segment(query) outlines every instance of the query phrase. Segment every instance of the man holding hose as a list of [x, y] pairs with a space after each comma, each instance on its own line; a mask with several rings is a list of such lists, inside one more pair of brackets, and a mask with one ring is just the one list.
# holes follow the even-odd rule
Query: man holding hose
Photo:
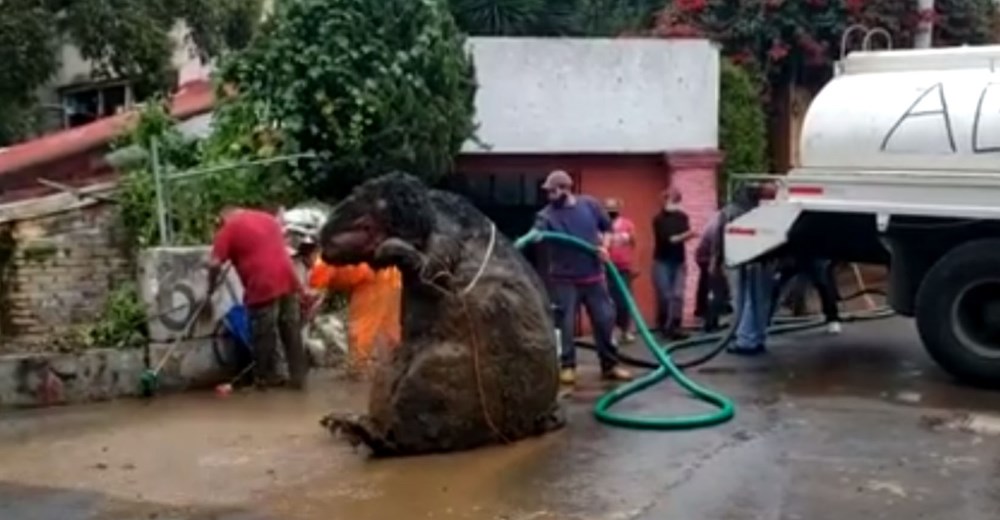
[[251, 326], [255, 385], [259, 388], [281, 385], [276, 372], [276, 358], [279, 339], [285, 350], [291, 386], [296, 389], [303, 389], [307, 368], [301, 336], [300, 284], [287, 248], [281, 224], [275, 216], [263, 211], [239, 208], [225, 208], [220, 217], [220, 226], [214, 237], [208, 275], [208, 298], [219, 285], [223, 264], [231, 263], [239, 277], [244, 289], [244, 302], [248, 310]]
[[582, 303], [588, 313], [604, 379], [621, 381], [631, 379], [631, 374], [617, 365], [617, 351], [612, 342], [613, 311], [605, 279], [605, 263], [609, 257], [607, 248], [610, 237], [611, 223], [607, 214], [598, 202], [590, 196], [572, 194], [572, 178], [564, 171], [558, 170], [549, 174], [541, 188], [547, 193], [549, 204], [538, 213], [534, 226], [535, 230], [567, 234], [597, 247], [600, 257], [571, 245], [548, 241], [543, 244], [543, 254], [547, 255], [546, 273], [553, 301], [561, 310], [562, 318], [558, 324], [561, 336], [561, 365], [560, 380], [563, 385], [574, 385], [576, 378], [576, 358], [574, 335], [577, 308]]

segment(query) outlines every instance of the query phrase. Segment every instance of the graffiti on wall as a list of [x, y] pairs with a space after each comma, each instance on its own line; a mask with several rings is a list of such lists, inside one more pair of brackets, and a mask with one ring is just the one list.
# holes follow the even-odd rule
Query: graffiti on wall
[[59, 404], [65, 400], [65, 386], [64, 379], [69, 377], [73, 374], [60, 374], [48, 359], [30, 357], [20, 360], [17, 364], [15, 374], [15, 383], [17, 392], [43, 405]]
[[140, 279], [141, 295], [149, 310], [149, 330], [151, 339], [158, 342], [171, 341], [190, 329], [190, 337], [195, 338], [209, 337], [214, 333], [215, 325], [228, 310], [242, 298], [242, 289], [236, 276], [232, 271], [227, 272], [220, 288], [215, 291], [210, 301], [206, 302], [208, 248], [159, 248], [145, 251], [140, 260]]

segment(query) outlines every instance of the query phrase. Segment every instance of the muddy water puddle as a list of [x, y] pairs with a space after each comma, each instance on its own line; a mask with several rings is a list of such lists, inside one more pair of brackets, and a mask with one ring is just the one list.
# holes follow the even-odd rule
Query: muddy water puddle
[[843, 336], [832, 337], [821, 332], [808, 332], [786, 336], [776, 340], [769, 363], [769, 381], [784, 394], [797, 397], [827, 398], [840, 396], [877, 400], [903, 406], [982, 411], [1000, 410], [1000, 393], [981, 391], [958, 383], [933, 362], [925, 352], [909, 320], [896, 318], [848, 325]]
[[36, 412], [8, 413], [0, 421], [0, 486], [6, 486], [8, 496], [46, 496], [50, 502], [37, 518], [48, 518], [46, 510], [91, 509], [96, 516], [69, 516], [52, 512], [51, 519], [100, 518], [219, 519], [436, 518], [495, 518], [538, 513], [537, 509], [521, 512], [513, 497], [528, 505], [532, 497], [519, 484], [523, 475], [535, 473], [559, 435], [501, 447], [453, 455], [374, 461], [338, 441], [319, 426], [318, 419], [331, 410], [363, 410], [367, 391], [363, 384], [340, 381], [321, 381], [304, 394], [282, 391], [259, 393], [251, 391], [220, 399], [207, 393], [165, 397], [149, 402], [127, 401]]

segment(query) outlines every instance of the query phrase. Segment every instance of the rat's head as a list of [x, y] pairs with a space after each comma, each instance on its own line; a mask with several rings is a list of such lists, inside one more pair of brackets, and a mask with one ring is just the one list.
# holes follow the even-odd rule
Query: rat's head
[[384, 240], [391, 237], [403, 239], [421, 250], [432, 229], [434, 217], [426, 186], [416, 177], [403, 173], [390, 173], [368, 181], [355, 188], [352, 193], [334, 208], [319, 234], [319, 244], [324, 262], [334, 264], [372, 263], [375, 251]]

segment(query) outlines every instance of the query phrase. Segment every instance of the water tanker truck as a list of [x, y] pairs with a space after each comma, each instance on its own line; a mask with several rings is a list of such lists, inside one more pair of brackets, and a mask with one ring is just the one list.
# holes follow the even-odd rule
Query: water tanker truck
[[889, 268], [888, 303], [898, 314], [914, 318], [921, 340], [934, 361], [958, 379], [976, 385], [1000, 387], [1000, 46], [853, 52], [837, 63], [835, 77], [821, 90], [808, 109], [801, 134], [799, 167], [782, 176], [748, 175], [743, 177], [773, 184], [776, 195], [727, 225], [725, 235], [726, 262], [732, 267], [776, 255], [800, 254], [849, 262], [884, 264]]

